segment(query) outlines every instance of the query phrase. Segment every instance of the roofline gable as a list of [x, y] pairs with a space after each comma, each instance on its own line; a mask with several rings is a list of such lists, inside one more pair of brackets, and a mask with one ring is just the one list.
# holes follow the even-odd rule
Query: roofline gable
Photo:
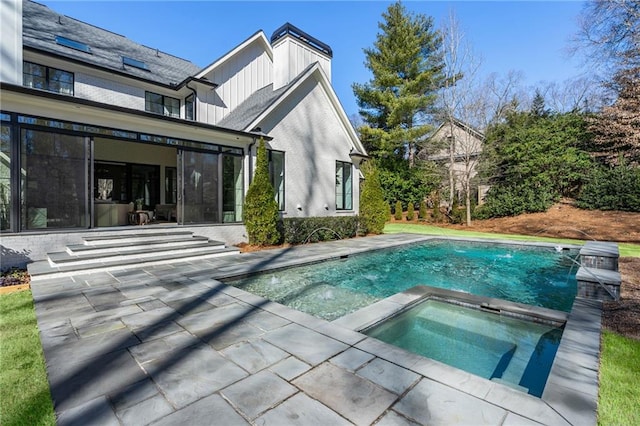
[[316, 62], [310, 66], [292, 82], [286, 90], [277, 98], [243, 130], [248, 131], [257, 127], [261, 121], [262, 121], [292, 94], [306, 81], [311, 78], [315, 78], [320, 84], [329, 98], [332, 105], [339, 118], [350, 137], [356, 151], [362, 153], [367, 153], [357, 134], [350, 122], [326, 74], [318, 62]]
[[219, 58], [209, 65], [205, 67], [193, 77], [200, 79], [223, 64], [244, 49], [255, 43], [262, 43], [265, 50], [272, 62], [273, 60], [273, 51], [272, 47], [263, 31], [259, 30], [243, 42], [238, 45]]

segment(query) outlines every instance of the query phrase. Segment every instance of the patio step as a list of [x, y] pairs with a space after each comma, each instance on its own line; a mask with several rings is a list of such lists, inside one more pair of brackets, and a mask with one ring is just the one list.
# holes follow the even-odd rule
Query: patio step
[[84, 236], [82, 244], [76, 244], [67, 246], [65, 251], [48, 253], [47, 259], [27, 265], [32, 280], [36, 280], [116, 269], [120, 269], [178, 262], [183, 262], [235, 254], [240, 252], [236, 247], [226, 247], [225, 243], [194, 235], [189, 231], [170, 231], [168, 232], [159, 232], [119, 234], [104, 236]]

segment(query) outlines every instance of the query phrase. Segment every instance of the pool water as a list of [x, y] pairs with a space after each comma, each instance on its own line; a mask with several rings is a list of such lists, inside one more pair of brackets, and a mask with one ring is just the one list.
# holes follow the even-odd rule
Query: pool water
[[531, 322], [434, 300], [427, 300], [394, 317], [364, 332], [365, 334], [415, 353], [447, 364], [485, 378], [498, 381], [538, 397], [542, 395], [562, 334], [562, 329], [554, 326]]
[[536, 246], [487, 243], [445, 240], [431, 240], [426, 242], [350, 256], [346, 259], [329, 261], [256, 275], [228, 283], [273, 301], [330, 321], [350, 313], [384, 298], [418, 285], [426, 285], [569, 312], [577, 292], [573, 260], [579, 252]]

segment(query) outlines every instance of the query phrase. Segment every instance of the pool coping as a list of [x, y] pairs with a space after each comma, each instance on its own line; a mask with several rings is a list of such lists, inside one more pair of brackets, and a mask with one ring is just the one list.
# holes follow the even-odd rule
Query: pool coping
[[[363, 332], [384, 320], [400, 313], [427, 299], [453, 300], [474, 305], [482, 305], [524, 316], [529, 320], [564, 324], [564, 331], [541, 398], [538, 398], [513, 389], [527, 400], [533, 398], [551, 408], [572, 424], [596, 424], [597, 418], [598, 378], [602, 302], [579, 298], [575, 299], [571, 312], [564, 312], [450, 290], [421, 285], [393, 295], [331, 322], [334, 324], [358, 332]], [[478, 383], [469, 383], [462, 379], [468, 373], [442, 363], [442, 370], [458, 370], [460, 374], [448, 371], [448, 375], [459, 376], [457, 381], [447, 381], [448, 386], [457, 383], [454, 389], [473, 394]], [[527, 416], [527, 412], [521, 412], [507, 401], [520, 398], [507, 398], [502, 394], [506, 405], [498, 404], [515, 413]], [[411, 354], [407, 356], [410, 362], [401, 362], [401, 366], [412, 369], [413, 358], [420, 355]], [[438, 381], [439, 371], [434, 371], [424, 377]], [[494, 381], [475, 376], [477, 380], [486, 381], [487, 386], [493, 386]], [[490, 396], [489, 401], [496, 403], [501, 400]], [[497, 394], [501, 394], [506, 390], [502, 388]]]
[[[327, 332], [335, 327], [355, 332], [364, 336], [364, 340], [353, 346], [380, 358], [417, 373], [429, 379], [443, 384], [501, 407], [508, 411], [529, 419], [536, 419], [544, 424], [567, 424], [578, 425], [597, 424], [598, 383], [602, 302], [576, 297], [570, 313], [555, 313], [560, 316], [566, 315], [565, 329], [541, 399], [529, 395], [505, 385], [479, 377], [431, 359], [414, 354], [360, 333], [346, 319], [352, 313], [329, 323], [334, 327], [322, 329]], [[556, 250], [569, 249], [580, 249], [582, 245], [545, 242], [430, 235], [402, 234], [385, 234], [377, 237], [398, 237], [373, 246], [345, 247], [334, 246], [332, 250], [307, 256], [304, 261], [297, 259], [292, 262], [274, 262], [259, 269], [234, 273], [225, 272], [216, 278], [224, 281], [260, 272], [264, 272], [347, 257], [371, 251], [421, 243], [431, 240], [444, 240], [552, 248]], [[406, 305], [415, 302], [420, 296], [411, 293], [410, 289], [377, 302], [383, 316], [401, 310]], [[516, 310], [521, 309], [553, 315], [553, 310], [496, 299], [489, 298], [493, 304], [502, 304]], [[483, 297], [467, 294], [470, 299]], [[361, 309], [364, 313], [373, 305]], [[445, 293], [449, 290], [436, 289]]]

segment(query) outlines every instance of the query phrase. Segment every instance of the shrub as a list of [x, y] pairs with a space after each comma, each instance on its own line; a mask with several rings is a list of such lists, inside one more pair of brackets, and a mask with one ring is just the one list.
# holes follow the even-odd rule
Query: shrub
[[360, 196], [360, 232], [365, 235], [369, 233], [376, 234], [382, 234], [385, 223], [389, 220], [390, 216], [389, 207], [384, 198], [384, 194], [381, 187], [377, 167], [371, 163], [365, 163], [362, 169], [364, 173], [364, 179]]
[[274, 189], [270, 182], [268, 168], [268, 162], [265, 144], [263, 139], [261, 139], [258, 146], [256, 168], [254, 178], [249, 187], [246, 195], [243, 210], [243, 219], [248, 235], [249, 243], [261, 246], [267, 245], [278, 244], [281, 240], [282, 236], [279, 228], [279, 215], [278, 206], [274, 197]]
[[627, 165], [622, 160], [621, 163], [614, 167], [602, 166], [595, 168], [580, 193], [576, 203], [578, 207], [586, 209], [614, 210], [640, 212], [640, 168], [635, 168]]
[[402, 206], [402, 202], [398, 200], [397, 202], [396, 200], [395, 207], [394, 218], [397, 220], [402, 220], [402, 213], [403, 211]]
[[285, 243], [294, 244], [301, 244], [309, 242], [314, 242], [334, 240], [346, 238], [352, 238], [356, 236], [359, 225], [359, 220], [358, 216], [331, 216], [329, 217], [316, 217], [286, 218], [283, 220], [284, 238]]
[[513, 185], [511, 186], [496, 186], [491, 188], [487, 195], [486, 202], [477, 214], [482, 218], [497, 217], [516, 216], [525, 213], [543, 212], [548, 210], [554, 202], [559, 201], [559, 194], [548, 187], [541, 186], [535, 188], [525, 185]]
[[419, 220], [423, 220], [427, 218], [427, 206], [425, 201], [424, 200], [420, 202], [419, 209], [418, 218]]
[[432, 217], [433, 221], [437, 223], [442, 221], [443, 216], [441, 211], [440, 208], [440, 202], [439, 198], [435, 198], [433, 202], [434, 206], [433, 204]]
[[415, 213], [415, 208], [413, 202], [409, 202], [408, 204], [407, 211], [407, 217], [406, 217], [408, 221], [413, 221]]

